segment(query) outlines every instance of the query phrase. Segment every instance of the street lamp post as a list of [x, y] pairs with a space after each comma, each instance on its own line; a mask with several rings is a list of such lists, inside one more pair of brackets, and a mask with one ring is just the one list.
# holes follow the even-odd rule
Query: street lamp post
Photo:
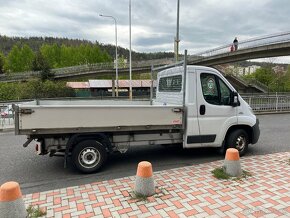
[[132, 73], [132, 66], [131, 49], [131, 0], [129, 0], [129, 82], [130, 86], [129, 91], [129, 99], [132, 100]]
[[118, 60], [117, 45], [117, 22], [115, 17], [107, 15], [100, 14], [99, 16], [103, 17], [112, 18], [114, 20], [115, 26], [115, 55], [116, 57], [115, 56], [116, 64], [116, 97], [118, 97]]

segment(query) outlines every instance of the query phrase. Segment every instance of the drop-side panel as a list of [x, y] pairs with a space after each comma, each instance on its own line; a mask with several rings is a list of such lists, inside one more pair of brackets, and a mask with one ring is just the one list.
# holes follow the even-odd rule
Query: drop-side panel
[[61, 132], [60, 129], [98, 129], [98, 130], [102, 129], [107, 130], [110, 128], [128, 127], [132, 128], [141, 126], [145, 128], [157, 126], [180, 126], [182, 123], [182, 119], [181, 106], [138, 106], [134, 105], [128, 106], [23, 106], [19, 106], [19, 128], [20, 132], [28, 132], [25, 130], [34, 130], [35, 131], [43, 129], [53, 129], [54, 131]]

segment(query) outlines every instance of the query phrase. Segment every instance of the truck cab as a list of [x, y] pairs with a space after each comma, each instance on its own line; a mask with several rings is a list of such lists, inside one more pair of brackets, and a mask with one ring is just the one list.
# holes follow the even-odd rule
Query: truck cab
[[172, 105], [177, 105], [184, 104], [184, 117], [183, 124], [184, 128], [183, 145], [184, 148], [202, 147], [219, 147], [223, 153], [226, 148], [233, 147], [239, 150], [241, 156], [246, 153], [249, 144], [255, 144], [259, 137], [259, 122], [249, 106], [241, 97], [234, 88], [225, 78], [220, 72], [212, 68], [201, 66], [192, 66], [188, 65], [184, 75], [184, 67], [176, 67], [161, 71], [158, 75], [158, 83], [155, 104]]

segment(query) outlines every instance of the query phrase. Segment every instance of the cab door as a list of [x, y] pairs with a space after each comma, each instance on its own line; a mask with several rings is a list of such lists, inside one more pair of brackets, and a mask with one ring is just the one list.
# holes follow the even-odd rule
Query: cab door
[[197, 82], [197, 78], [195, 70], [196, 69], [192, 67], [188, 67], [187, 69], [186, 92], [186, 99], [185, 97], [186, 105], [186, 110], [184, 116], [186, 117], [185, 128], [185, 132], [183, 142], [184, 140], [183, 147], [186, 148], [201, 147], [200, 139], [200, 135], [198, 123], [197, 96], [197, 88], [196, 86]]
[[233, 107], [231, 104], [231, 95], [232, 91], [231, 86], [226, 79], [220, 76], [218, 72], [207, 70], [197, 70], [197, 102], [198, 112], [197, 112], [199, 128], [200, 138], [200, 143], [204, 146], [218, 146], [222, 145], [225, 135], [227, 131], [230, 126], [237, 123], [237, 107]]

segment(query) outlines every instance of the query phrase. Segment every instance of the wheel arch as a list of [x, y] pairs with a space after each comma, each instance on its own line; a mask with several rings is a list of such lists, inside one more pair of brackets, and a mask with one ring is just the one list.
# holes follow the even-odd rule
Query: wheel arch
[[103, 144], [108, 152], [111, 152], [112, 150], [112, 145], [110, 140], [109, 139], [108, 135], [104, 133], [83, 133], [81, 134], [75, 134], [71, 136], [68, 142], [69, 151], [71, 151], [74, 147], [75, 146], [80, 142], [86, 140], [97, 140], [95, 141], [104, 142], [101, 144]]
[[224, 143], [232, 132], [239, 129], [243, 129], [248, 134], [249, 144], [252, 143], [253, 137], [252, 131], [252, 127], [251, 127], [247, 125], [236, 125], [232, 126], [227, 130], [224, 140]]

